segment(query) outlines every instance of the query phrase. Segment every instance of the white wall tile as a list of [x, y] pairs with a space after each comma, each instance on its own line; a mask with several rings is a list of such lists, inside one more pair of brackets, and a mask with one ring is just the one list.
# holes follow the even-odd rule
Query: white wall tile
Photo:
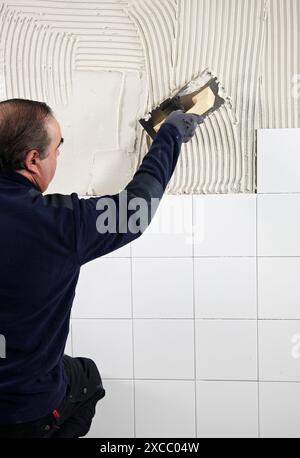
[[257, 318], [256, 266], [256, 258], [195, 258], [195, 291], [196, 313], [196, 318]]
[[273, 383], [260, 383], [259, 398], [260, 396], [260, 422], [261, 438], [300, 438], [300, 411], [299, 407], [300, 403], [300, 383]]
[[258, 438], [258, 390], [256, 382], [201, 382], [197, 381], [197, 437], [202, 438]]
[[141, 237], [132, 243], [132, 257], [185, 257], [192, 256], [193, 252], [192, 235], [192, 196], [175, 196], [165, 194], [150, 225]]
[[300, 129], [263, 129], [258, 131], [258, 186], [258, 193], [300, 192]]
[[[182, 228], [182, 220], [187, 221], [187, 230], [176, 235], [151, 233], [151, 227], [132, 247], [133, 259], [130, 258], [130, 245], [105, 257], [84, 266], [77, 289], [72, 325], [74, 356], [85, 356], [94, 359], [102, 376], [104, 386], [112, 389], [101, 402], [88, 437], [134, 437], [134, 404], [137, 437], [195, 437], [195, 400], [197, 404], [198, 437], [257, 437], [257, 323], [255, 238], [256, 230], [256, 200], [258, 199], [258, 219], [259, 251], [258, 268], [259, 318], [288, 319], [287, 321], [259, 321], [260, 422], [262, 437], [299, 437], [299, 383], [286, 383], [300, 380], [300, 321], [291, 320], [300, 317], [298, 278], [300, 263], [300, 217], [296, 211], [300, 206], [300, 194], [263, 195], [195, 196], [165, 196], [156, 217], [162, 233], [166, 228], [161, 222]], [[192, 245], [193, 201], [195, 230], [195, 302], [196, 324], [193, 320], [193, 249]], [[194, 332], [196, 325], [196, 338], [197, 394], [195, 398]], [[267, 174], [263, 185], [276, 184], [276, 173], [271, 172], [271, 178]], [[133, 375], [137, 378], [135, 400], [133, 394]], [[65, 352], [70, 354], [71, 345], [70, 334]], [[132, 311], [131, 296], [135, 320], [119, 318], [131, 318]], [[172, 207], [175, 218], [167, 211]], [[268, 380], [280, 382], [262, 383]]]
[[193, 196], [194, 206], [195, 256], [256, 256], [256, 195], [238, 195], [217, 195]]
[[259, 378], [263, 381], [300, 381], [300, 321], [259, 321]]
[[135, 381], [136, 434], [136, 438], [185, 438], [195, 438], [195, 385], [193, 381], [167, 381], [163, 380], [143, 381]]
[[196, 349], [197, 379], [210, 380], [257, 380], [257, 326], [256, 321], [204, 320], [196, 320]]
[[74, 356], [83, 356], [93, 359], [97, 365], [102, 378], [118, 378], [133, 379], [132, 332], [132, 320], [86, 320], [74, 319], [72, 324], [73, 338], [73, 348]]
[[194, 325], [193, 320], [134, 320], [134, 352], [135, 378], [156, 379], [190, 379], [194, 378]]
[[72, 314], [72, 318], [131, 318], [132, 314], [131, 307], [131, 263], [130, 259], [107, 259], [101, 258], [87, 264], [82, 267], [76, 292]]
[[258, 256], [300, 256], [300, 214], [299, 210], [300, 206], [300, 194], [296, 195], [258, 195]]
[[133, 266], [133, 312], [135, 318], [193, 318], [193, 262], [192, 258], [175, 258], [171, 259], [163, 258], [138, 258], [132, 260]]
[[74, 355], [73, 354], [72, 339], [72, 323], [70, 323], [70, 332], [69, 332], [65, 348], [64, 353], [70, 356]]
[[300, 319], [300, 285], [299, 281], [300, 263], [300, 258], [260, 258], [258, 261], [258, 294], [259, 318], [266, 319]]
[[107, 380], [103, 380], [103, 386], [106, 392], [105, 397], [98, 402], [96, 410], [96, 414], [93, 420], [92, 426], [86, 437], [89, 438], [134, 438], [134, 392], [133, 381], [127, 380]]
[[131, 244], [128, 244], [123, 247], [117, 250], [112, 252], [102, 258], [130, 258], [131, 256]]

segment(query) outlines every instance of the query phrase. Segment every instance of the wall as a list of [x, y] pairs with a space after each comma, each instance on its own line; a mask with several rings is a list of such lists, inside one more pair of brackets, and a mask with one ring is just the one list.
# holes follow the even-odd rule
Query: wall
[[[77, 289], [67, 350], [71, 354], [89, 356], [95, 359], [102, 374], [107, 394], [101, 403], [90, 436], [101, 437], [241, 437], [300, 436], [299, 300], [298, 274], [300, 258], [298, 206], [300, 202], [299, 130], [299, 107], [298, 89], [299, 61], [299, 0], [182, 0], [34, 1], [9, 0], [0, 3], [0, 98], [21, 97], [45, 100], [54, 107], [66, 140], [56, 177], [48, 192], [78, 192], [81, 196], [114, 193], [122, 189], [130, 180], [150, 145], [136, 119], [205, 67], [209, 67], [218, 77], [232, 99], [232, 108], [223, 110], [201, 127], [192, 143], [184, 148], [168, 192], [164, 199], [154, 224], [140, 240], [119, 252], [85, 266]], [[258, 177], [256, 173], [256, 130], [262, 126], [258, 139]]]
[[258, 132], [258, 161], [259, 191], [258, 195], [198, 196], [165, 196], [153, 223], [142, 238], [131, 245], [110, 256], [84, 266], [78, 288], [72, 319], [72, 331], [69, 341], [69, 349], [75, 355], [91, 355], [98, 363], [107, 393], [99, 408], [90, 437], [300, 437], [300, 325], [299, 288], [300, 248], [300, 221], [298, 209], [300, 205], [300, 129], [284, 129], [280, 130], [262, 130]]
[[136, 121], [207, 67], [216, 75], [232, 100], [231, 106], [224, 107], [210, 118], [199, 129], [193, 141], [183, 147], [178, 166], [167, 191], [172, 194], [202, 194], [251, 193], [256, 190], [256, 128], [299, 128], [299, 109], [294, 90], [300, 70], [300, 34], [298, 25], [300, 21], [300, 0], [159, 0], [63, 1], [59, 0], [8, 0], [0, 2], [0, 98], [22, 97], [48, 101], [54, 109], [66, 140], [56, 178], [48, 192], [77, 192], [82, 195], [117, 193], [129, 182], [150, 147], [150, 139]]

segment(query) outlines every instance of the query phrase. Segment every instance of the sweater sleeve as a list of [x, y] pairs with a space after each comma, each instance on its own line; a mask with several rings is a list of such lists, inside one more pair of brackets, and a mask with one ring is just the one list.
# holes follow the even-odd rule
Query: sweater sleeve
[[183, 141], [182, 137], [176, 127], [169, 124], [163, 124], [155, 138], [150, 149], [132, 180], [121, 193], [114, 195], [80, 199], [76, 193], [71, 194], [73, 205], [75, 224], [75, 240], [78, 259], [80, 265], [84, 264], [115, 251], [139, 238], [150, 224], [175, 170], [178, 160]]

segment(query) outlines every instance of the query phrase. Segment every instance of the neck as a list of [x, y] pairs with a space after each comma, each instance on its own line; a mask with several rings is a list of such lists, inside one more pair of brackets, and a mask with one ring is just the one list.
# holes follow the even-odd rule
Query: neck
[[16, 170], [16, 172], [24, 176], [28, 179], [36, 186], [40, 189], [40, 187], [37, 181], [32, 175], [31, 173], [26, 170], [20, 169], [22, 170]]

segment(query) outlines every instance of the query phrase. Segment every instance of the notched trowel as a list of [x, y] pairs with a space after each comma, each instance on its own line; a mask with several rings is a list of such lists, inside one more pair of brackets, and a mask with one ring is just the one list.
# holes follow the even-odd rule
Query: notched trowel
[[226, 103], [232, 100], [225, 96], [225, 91], [216, 77], [213, 77], [212, 73], [206, 70], [180, 90], [174, 94], [153, 111], [142, 119], [139, 120], [140, 123], [153, 140], [154, 139], [161, 126], [169, 114], [179, 109], [183, 110], [185, 113], [189, 113], [201, 115], [204, 119], [217, 110]]

